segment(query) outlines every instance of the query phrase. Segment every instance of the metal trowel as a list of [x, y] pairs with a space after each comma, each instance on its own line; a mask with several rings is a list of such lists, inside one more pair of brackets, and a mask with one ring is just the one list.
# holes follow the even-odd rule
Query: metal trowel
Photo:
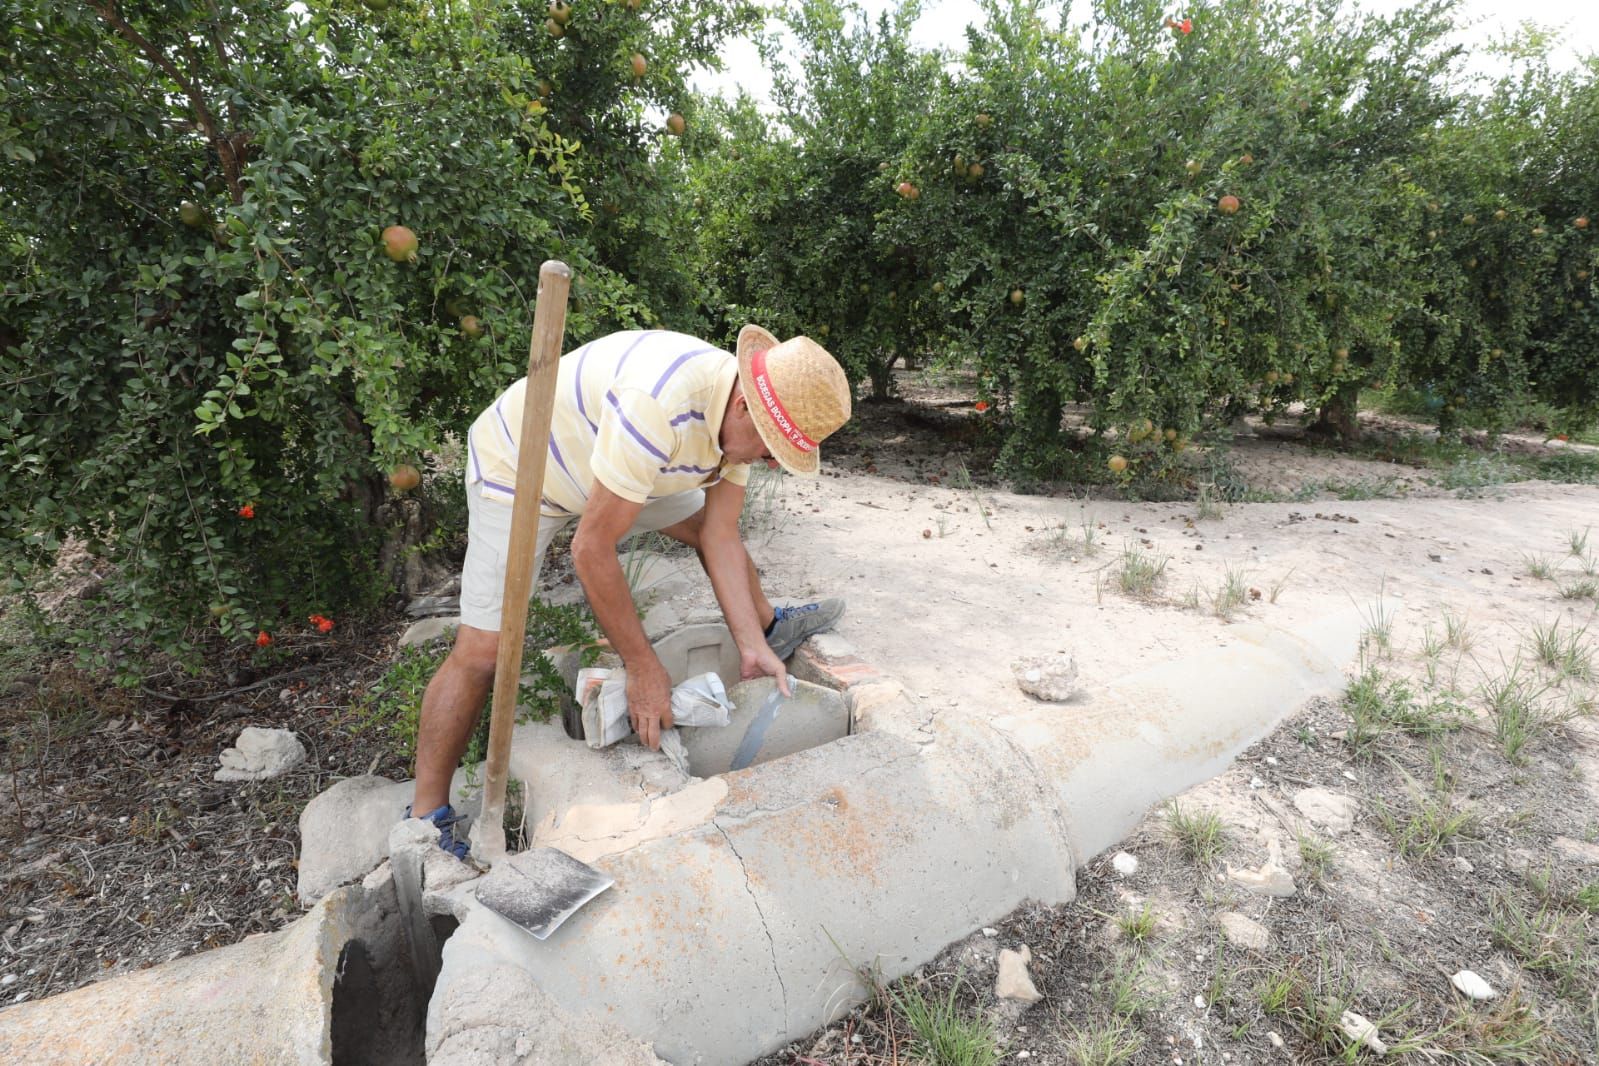
[[774, 687], [747, 727], [730, 765], [730, 771], [737, 771], [748, 767], [759, 753], [770, 726], [776, 720], [784, 697], [781, 688]]
[[489, 873], [478, 882], [475, 891], [476, 899], [487, 908], [520, 926], [537, 939], [544, 940], [582, 906], [614, 884], [614, 878], [557, 849], [545, 846], [509, 856], [495, 863]]

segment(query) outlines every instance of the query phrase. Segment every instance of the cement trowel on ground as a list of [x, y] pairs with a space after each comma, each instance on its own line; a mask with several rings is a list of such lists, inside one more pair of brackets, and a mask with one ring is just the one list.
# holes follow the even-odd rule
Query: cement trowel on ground
[[558, 372], [571, 274], [568, 265], [551, 259], [541, 266], [530, 350], [506, 570], [481, 814], [471, 832], [471, 855], [492, 868], [475, 889], [479, 902], [543, 940], [582, 905], [615, 883], [613, 878], [562, 852], [547, 846], [507, 857], [504, 830], [506, 788], [529, 597], [533, 574], [533, 559]]

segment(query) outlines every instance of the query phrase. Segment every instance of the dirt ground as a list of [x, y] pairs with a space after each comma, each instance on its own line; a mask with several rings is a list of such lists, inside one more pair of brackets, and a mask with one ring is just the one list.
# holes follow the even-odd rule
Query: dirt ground
[[[1225, 490], [1198, 502], [1139, 502], [1106, 488], [1023, 496], [1000, 488], [991, 473], [995, 452], [965, 380], [906, 375], [910, 403], [860, 404], [854, 422], [824, 447], [824, 476], [813, 483], [785, 479], [753, 496], [750, 545], [774, 599], [848, 598], [841, 634], [927, 704], [998, 716], [1030, 702], [1010, 676], [1011, 660], [1043, 651], [1072, 653], [1088, 690], [1130, 670], [1224, 643], [1238, 618], [1291, 628], [1386, 595], [1403, 606], [1372, 619], [1365, 704], [1321, 703], [1297, 711], [1224, 774], [1147, 817], [1120, 846], [1138, 860], [1136, 873], [1118, 874], [1107, 855], [1083, 858], [1074, 905], [1025, 908], [950, 950], [892, 992], [764, 1063], [1022, 1062], [1043, 1063], [1348, 1062], [1360, 1057], [1337, 1026], [1345, 1008], [1374, 1021], [1401, 1062], [1599, 1062], [1599, 732], [1594, 722], [1595, 583], [1599, 486], [1522, 480], [1504, 454], [1560, 451], [1527, 437], [1442, 468], [1383, 434], [1398, 423], [1370, 418], [1378, 443], [1347, 454], [1294, 440], [1292, 429], [1247, 428], [1224, 452], [1195, 449], [1191, 482]], [[0, 794], [13, 800], [0, 898], [0, 1005], [51, 993], [290, 922], [298, 808], [339, 776], [371, 770], [400, 778], [408, 759], [381, 735], [351, 730], [348, 707], [389, 667], [402, 618], [284, 658], [276, 676], [224, 663], [206, 687], [155, 676], [146, 688], [182, 699], [107, 692], [62, 667], [11, 679], [0, 698]], [[244, 724], [285, 726], [300, 734], [313, 758], [288, 779], [245, 787], [211, 782], [217, 756]], [[947, 1004], [995, 1057], [933, 1056], [904, 1020], [907, 998], [935, 1004]], [[996, 951], [1027, 945], [1041, 1001], [1029, 1006], [994, 997]], [[1316, 786], [1354, 799], [1354, 826], [1340, 833], [1304, 819], [1294, 797]], [[1291, 897], [1256, 896], [1229, 876], [1277, 856], [1296, 884]], [[1265, 947], [1241, 947], [1220, 932], [1221, 914], [1238, 914], [1267, 929]], [[1474, 1009], [1449, 984], [1462, 968], [1479, 973], [1500, 995]], [[1164, 568], [1149, 591], [1124, 592], [1130, 559]], [[571, 592], [558, 559], [542, 580]]]

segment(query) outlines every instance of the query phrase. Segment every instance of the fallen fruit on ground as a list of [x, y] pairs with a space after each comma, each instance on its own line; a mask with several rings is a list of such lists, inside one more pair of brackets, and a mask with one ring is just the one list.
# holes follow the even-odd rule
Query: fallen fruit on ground
[[385, 253], [391, 260], [398, 262], [415, 261], [420, 242], [414, 232], [402, 225], [391, 225], [382, 232], [382, 241]]
[[686, 131], [686, 122], [683, 116], [679, 113], [673, 112], [666, 118], [666, 128], [673, 136], [680, 136]]
[[408, 492], [414, 489], [420, 484], [421, 476], [417, 468], [410, 464], [399, 464], [390, 472], [389, 481], [392, 487], [398, 492]]

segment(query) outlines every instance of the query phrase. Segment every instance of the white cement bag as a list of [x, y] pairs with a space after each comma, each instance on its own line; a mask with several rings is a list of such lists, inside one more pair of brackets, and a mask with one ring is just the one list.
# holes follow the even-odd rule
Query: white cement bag
[[[632, 730], [628, 715], [625, 670], [589, 668], [579, 671], [575, 693], [581, 705], [585, 739], [590, 748], [603, 748], [629, 736]], [[671, 706], [675, 725], [693, 727], [728, 726], [732, 708], [722, 681], [716, 673], [708, 672], [684, 681], [671, 691]]]

